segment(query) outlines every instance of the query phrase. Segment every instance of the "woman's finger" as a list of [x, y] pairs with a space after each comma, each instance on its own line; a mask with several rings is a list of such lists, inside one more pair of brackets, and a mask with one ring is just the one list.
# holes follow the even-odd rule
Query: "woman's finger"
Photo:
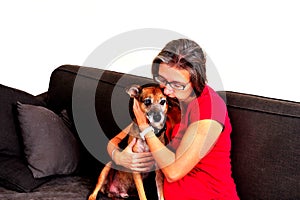
[[136, 138], [133, 138], [131, 142], [128, 144], [126, 148], [131, 150], [132, 153], [132, 149], [136, 142]]
[[155, 169], [154, 164], [155, 164], [153, 160], [152, 162], [146, 163], [148, 164], [144, 163], [138, 163], [131, 167], [132, 172], [133, 171], [142, 172], [147, 172], [151, 171]]
[[149, 162], [154, 160], [155, 159], [151, 156], [144, 157], [146, 156], [142, 157], [139, 157], [135, 159], [135, 162], [138, 163]]
[[132, 162], [132, 164], [131, 169], [137, 171], [144, 172], [154, 169], [154, 166], [155, 162], [153, 158], [154, 157], [145, 157], [143, 158], [135, 159], [133, 164]]

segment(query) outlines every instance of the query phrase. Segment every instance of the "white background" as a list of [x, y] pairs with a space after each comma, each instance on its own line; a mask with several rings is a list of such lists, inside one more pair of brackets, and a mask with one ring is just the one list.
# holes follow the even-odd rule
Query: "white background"
[[121, 1], [79, 0], [2, 0], [0, 4], [0, 62], [0, 84], [8, 85], [36, 95], [47, 90], [51, 72], [57, 67], [63, 64], [71, 64], [82, 65], [91, 52], [105, 41], [119, 34], [136, 29], [147, 28], [157, 28], [171, 30], [187, 36], [200, 44], [212, 60], [222, 78], [223, 86], [225, 90], [235, 91], [300, 102], [299, 88], [300, 84], [299, 76], [300, 58], [299, 54], [300, 40], [300, 8], [297, 0], [268, 1], [262, 0], [243, 1], [239, 0], [180, 1], [154, 0], [149, 1], [135, 0]]

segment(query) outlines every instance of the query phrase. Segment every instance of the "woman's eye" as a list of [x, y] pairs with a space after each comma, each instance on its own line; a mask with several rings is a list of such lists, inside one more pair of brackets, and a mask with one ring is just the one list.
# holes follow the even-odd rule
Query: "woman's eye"
[[151, 105], [151, 99], [145, 99], [144, 102], [145, 105], [147, 106]]
[[172, 87], [176, 89], [182, 89], [184, 86], [182, 84], [178, 83], [172, 83]]
[[161, 100], [160, 103], [162, 105], [164, 105], [166, 102], [166, 100]]

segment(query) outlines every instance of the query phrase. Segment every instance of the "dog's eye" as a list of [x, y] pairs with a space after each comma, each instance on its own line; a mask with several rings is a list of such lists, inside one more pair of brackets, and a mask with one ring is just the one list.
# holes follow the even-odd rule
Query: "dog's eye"
[[164, 105], [166, 102], [166, 100], [161, 100], [160, 103], [162, 105]]
[[151, 99], [145, 99], [144, 102], [145, 105], [147, 106], [151, 105]]

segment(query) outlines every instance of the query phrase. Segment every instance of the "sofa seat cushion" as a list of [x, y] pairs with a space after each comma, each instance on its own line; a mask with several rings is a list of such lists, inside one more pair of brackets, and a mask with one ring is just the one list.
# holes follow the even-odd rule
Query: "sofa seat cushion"
[[1, 154], [0, 157], [0, 186], [2, 186], [11, 190], [17, 191], [20, 192], [29, 192], [36, 188], [50, 179], [47, 178], [35, 179], [32, 174], [30, 170], [27, 166], [27, 162], [23, 160], [18, 157], [14, 156], [10, 156]]
[[[56, 177], [44, 184], [29, 193], [18, 193], [14, 191], [8, 190], [0, 186], [0, 199], [12, 199], [16, 200], [33, 199], [46, 200], [53, 199], [76, 200], [85, 200], [94, 188], [95, 184], [95, 180], [88, 177], [76, 176], [63, 176], [59, 177]], [[101, 200], [108, 200], [111, 198], [107, 198], [99, 194]]]
[[[93, 177], [87, 176], [70, 175], [68, 176], [57, 176], [53, 178], [46, 183], [35, 189], [29, 193], [20, 193], [0, 187], [0, 199], [11, 199], [16, 200], [33, 199], [46, 200], [53, 199], [62, 200], [60, 199], [69, 200], [84, 200], [88, 199], [88, 197], [93, 191], [95, 187], [97, 180], [97, 176]], [[154, 180], [155, 173], [153, 173], [153, 179], [149, 180], [154, 182], [145, 182], [146, 188], [146, 195], [149, 199], [153, 200], [157, 200], [157, 193]], [[105, 194], [99, 192], [97, 196], [97, 200], [112, 200]], [[127, 199], [134, 200], [139, 200], [138, 195], [133, 195]], [[114, 199], [119, 199], [118, 197]]]

